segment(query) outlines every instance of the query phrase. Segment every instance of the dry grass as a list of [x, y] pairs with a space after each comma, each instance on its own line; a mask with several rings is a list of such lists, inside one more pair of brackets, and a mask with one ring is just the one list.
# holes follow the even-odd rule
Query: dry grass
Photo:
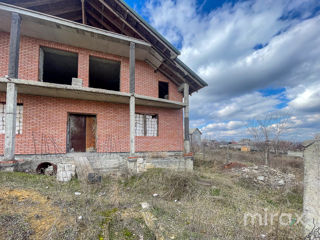
[[[277, 218], [274, 225], [262, 226], [257, 224], [244, 226], [244, 213], [262, 212], [266, 209], [271, 213], [281, 212], [301, 214], [302, 208], [302, 187], [291, 189], [271, 189], [256, 186], [246, 179], [241, 179], [228, 171], [222, 170], [225, 157], [215, 153], [205, 159], [197, 159], [194, 173], [178, 173], [173, 171], [157, 169], [152, 169], [138, 176], [133, 177], [103, 178], [102, 184], [90, 185], [82, 185], [75, 179], [68, 183], [59, 183], [52, 177], [19, 173], [0, 173], [0, 234], [3, 239], [110, 239], [114, 240], [156, 239], [191, 239], [261, 239], [265, 235], [267, 239], [301, 239], [302, 229], [301, 225], [279, 226]], [[140, 202], [148, 202], [152, 208], [146, 212], [141, 211]], [[248, 164], [254, 164], [248, 157], [238, 161]], [[81, 192], [81, 196], [76, 196], [73, 192]], [[36, 226], [45, 226], [40, 229]], [[7, 224], [1, 224], [4, 220]], [[156, 193], [157, 197], [152, 196]]]

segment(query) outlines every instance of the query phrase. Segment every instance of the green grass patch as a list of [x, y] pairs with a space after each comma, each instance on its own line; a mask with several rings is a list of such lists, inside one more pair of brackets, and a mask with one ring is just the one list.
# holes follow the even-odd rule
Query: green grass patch
[[210, 190], [210, 195], [213, 196], [220, 196], [221, 190], [217, 188], [214, 188]]

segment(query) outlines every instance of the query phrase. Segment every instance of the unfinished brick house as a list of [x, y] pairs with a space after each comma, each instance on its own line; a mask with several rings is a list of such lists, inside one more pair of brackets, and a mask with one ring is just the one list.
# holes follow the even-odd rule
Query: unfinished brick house
[[155, 167], [192, 168], [192, 159], [190, 159], [189, 128], [189, 95], [208, 85], [178, 59], [179, 52], [121, 0], [0, 0], [0, 140], [1, 168], [23, 170], [34, 170], [42, 164], [55, 164], [62, 161], [77, 161], [77, 156], [85, 156], [97, 171], [105, 172], [124, 169], [128, 167], [133, 169]]

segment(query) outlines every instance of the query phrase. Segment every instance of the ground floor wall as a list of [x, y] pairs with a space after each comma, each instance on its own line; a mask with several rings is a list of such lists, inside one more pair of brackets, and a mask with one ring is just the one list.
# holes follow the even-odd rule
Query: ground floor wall
[[181, 152], [153, 152], [145, 153], [139, 152], [133, 157], [128, 153], [79, 153], [57, 154], [33, 155], [20, 155], [16, 156], [15, 170], [25, 172], [37, 172], [38, 167], [45, 163], [49, 163], [54, 166], [56, 166], [60, 163], [68, 163], [76, 165], [76, 161], [81, 157], [86, 157], [92, 168], [95, 172], [102, 175], [111, 174], [117, 174], [128, 173], [137, 174], [153, 168], [164, 168], [181, 171], [193, 171], [193, 160], [192, 156], [186, 156]]
[[[18, 104], [23, 104], [22, 123], [22, 133], [16, 135], [16, 141], [15, 152], [17, 155], [22, 154], [63, 154], [67, 152], [67, 132], [68, 114], [72, 113], [96, 115], [96, 152], [100, 153], [111, 152], [129, 152], [130, 145], [129, 128], [129, 105], [125, 104], [120, 104], [90, 101], [39, 96], [18, 94]], [[136, 106], [136, 112], [144, 113], [158, 114], [158, 136], [154, 137], [136, 137], [136, 151], [139, 152], [183, 151], [183, 114], [182, 110], [159, 108], [140, 106]], [[4, 142], [4, 131], [0, 136], [0, 154], [3, 154]], [[0, 93], [0, 102], [5, 103], [5, 93]]]

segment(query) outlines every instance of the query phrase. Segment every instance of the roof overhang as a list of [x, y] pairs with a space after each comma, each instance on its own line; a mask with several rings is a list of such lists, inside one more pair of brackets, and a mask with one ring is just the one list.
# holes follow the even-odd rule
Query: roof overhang
[[[138, 29], [145, 29], [141, 32], [149, 32], [149, 36], [152, 44], [146, 41], [94, 27], [43, 13], [0, 2], [0, 31], [10, 32], [11, 13], [16, 12], [22, 17], [21, 30], [21, 34], [26, 36], [60, 43], [87, 49], [127, 57], [129, 57], [129, 48], [130, 42], [136, 43], [136, 59], [144, 61], [163, 74], [177, 85], [188, 82], [190, 94], [208, 85], [204, 81], [181, 61], [176, 56], [180, 53], [156, 31], [122, 1], [110, 1], [110, 6], [120, 11], [119, 14], [126, 12], [131, 13], [126, 17], [133, 16], [128, 21], [129, 23], [141, 25]], [[166, 50], [159, 51], [159, 44]], [[170, 54], [164, 54], [168, 52], [169, 50]]]
[[[89, 100], [91, 101], [108, 102], [124, 104], [129, 104], [131, 94], [129, 93], [108, 90], [68, 85], [50, 83], [35, 81], [16, 79], [0, 78], [0, 92], [6, 92], [6, 86], [8, 82], [12, 82], [16, 84], [17, 88], [18, 94], [37, 95], [39, 96], [56, 97], [72, 99]], [[136, 100], [136, 105], [156, 107], [170, 108], [175, 109], [181, 109], [186, 105], [181, 102], [173, 101], [169, 100], [150, 97], [135, 94]]]
[[164, 59], [151, 48], [151, 44], [141, 40], [93, 27], [57, 17], [7, 4], [0, 3], [0, 31], [10, 32], [11, 20], [11, 13], [16, 12], [22, 17], [21, 26], [21, 35], [30, 37], [64, 44], [87, 49], [116, 55], [125, 57], [129, 57], [129, 47], [131, 41], [136, 44], [136, 60], [147, 61], [151, 63], [155, 66], [159, 66]]

